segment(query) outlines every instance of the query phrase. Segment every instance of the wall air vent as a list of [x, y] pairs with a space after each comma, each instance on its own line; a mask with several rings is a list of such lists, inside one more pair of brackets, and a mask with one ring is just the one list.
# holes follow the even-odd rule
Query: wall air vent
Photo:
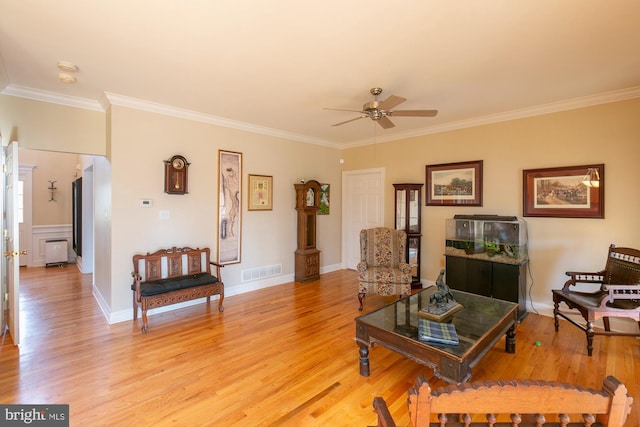
[[245, 282], [262, 279], [269, 277], [280, 275], [282, 272], [282, 267], [281, 263], [276, 265], [273, 265], [251, 269], [243, 270], [242, 273], [242, 282]]

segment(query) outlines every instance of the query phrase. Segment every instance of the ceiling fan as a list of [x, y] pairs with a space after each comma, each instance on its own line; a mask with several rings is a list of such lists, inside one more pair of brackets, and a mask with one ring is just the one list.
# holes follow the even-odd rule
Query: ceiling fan
[[383, 128], [387, 129], [395, 126], [389, 117], [395, 116], [416, 117], [432, 117], [437, 115], [438, 110], [391, 110], [396, 106], [407, 100], [398, 96], [392, 95], [383, 101], [378, 101], [377, 97], [384, 91], [380, 88], [371, 88], [370, 93], [374, 96], [374, 100], [364, 104], [362, 110], [335, 109], [331, 108], [325, 108], [325, 110], [346, 111], [361, 113], [360, 117], [337, 123], [331, 126], [337, 126], [367, 117], [376, 122]]

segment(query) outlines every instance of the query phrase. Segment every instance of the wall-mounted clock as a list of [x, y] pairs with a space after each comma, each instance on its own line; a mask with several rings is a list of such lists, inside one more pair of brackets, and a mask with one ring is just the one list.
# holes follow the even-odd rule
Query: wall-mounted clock
[[190, 164], [187, 162], [186, 158], [180, 155], [176, 155], [167, 160], [164, 161], [165, 165], [165, 186], [164, 191], [169, 194], [184, 194], [188, 193], [188, 168]]

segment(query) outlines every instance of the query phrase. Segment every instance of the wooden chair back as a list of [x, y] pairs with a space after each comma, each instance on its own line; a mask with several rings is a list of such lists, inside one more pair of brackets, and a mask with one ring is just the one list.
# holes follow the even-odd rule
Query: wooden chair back
[[[630, 411], [633, 400], [627, 393], [626, 387], [611, 375], [604, 379], [602, 390], [597, 390], [554, 381], [519, 380], [501, 381], [482, 381], [452, 385], [432, 391], [424, 377], [420, 376], [408, 393], [408, 405], [412, 427], [442, 426], [490, 426], [507, 425], [516, 427], [535, 426], [567, 426], [571, 422], [579, 422], [573, 425], [587, 426], [622, 427]], [[374, 408], [378, 414], [379, 427], [395, 427], [383, 398], [375, 398]]]
[[636, 290], [632, 292], [633, 288], [628, 288], [630, 291], [615, 296], [615, 298], [627, 299], [628, 295], [637, 299], [640, 294], [640, 250], [632, 248], [616, 247], [612, 244], [609, 249], [606, 266], [602, 277], [603, 290], [607, 291], [610, 286], [620, 285], [635, 286]]

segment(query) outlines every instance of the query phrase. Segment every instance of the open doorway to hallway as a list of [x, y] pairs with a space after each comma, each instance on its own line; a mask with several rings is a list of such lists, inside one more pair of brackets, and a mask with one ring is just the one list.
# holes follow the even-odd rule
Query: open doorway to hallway
[[[33, 267], [46, 265], [47, 241], [63, 240], [67, 242], [67, 261], [71, 264], [76, 264], [82, 273], [92, 273], [94, 264], [93, 221], [93, 156], [26, 149], [20, 148], [19, 153], [20, 175], [23, 191], [22, 203], [23, 209], [23, 220], [20, 224], [20, 248], [28, 253], [20, 259], [20, 266]], [[74, 216], [74, 201], [73, 184], [82, 181], [82, 187], [81, 202]], [[81, 236], [82, 254], [76, 254], [74, 242], [77, 236]], [[74, 217], [82, 218], [80, 222], [74, 221]]]

